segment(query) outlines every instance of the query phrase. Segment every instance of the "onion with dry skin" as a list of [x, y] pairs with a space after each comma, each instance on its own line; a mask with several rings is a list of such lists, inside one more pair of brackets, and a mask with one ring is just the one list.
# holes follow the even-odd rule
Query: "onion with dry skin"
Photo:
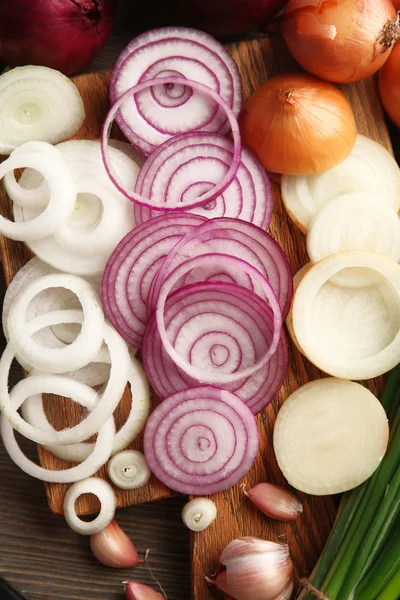
[[399, 38], [400, 28], [395, 9], [391, 0], [337, 0], [333, 2], [322, 0], [290, 0], [285, 9], [281, 25], [281, 32], [291, 53], [304, 69], [327, 80], [343, 83], [358, 81], [371, 75], [381, 68], [389, 57], [392, 46]]
[[253, 152], [267, 170], [272, 172], [292, 175], [321, 173], [337, 165], [349, 155], [356, 141], [356, 124], [350, 104], [342, 92], [332, 85], [307, 74], [284, 74], [272, 78], [260, 87], [245, 105], [239, 117], [239, 122], [243, 144]]
[[[393, 49], [389, 58], [382, 69], [379, 74], [379, 93], [381, 101], [386, 112], [395, 124], [400, 128], [400, 42], [398, 42]], [[399, 9], [400, 7], [400, 0], [399, 2]]]

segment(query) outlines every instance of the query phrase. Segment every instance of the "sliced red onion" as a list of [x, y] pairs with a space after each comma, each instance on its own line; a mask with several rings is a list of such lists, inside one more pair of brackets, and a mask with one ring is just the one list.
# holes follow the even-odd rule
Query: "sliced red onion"
[[[199, 382], [190, 377], [183, 371], [179, 369], [164, 349], [157, 328], [155, 314], [153, 314], [146, 328], [142, 346], [142, 355], [144, 367], [152, 388], [161, 400], [173, 394], [199, 385]], [[239, 398], [247, 404], [254, 414], [261, 412], [275, 396], [279, 390], [285, 377], [288, 363], [288, 352], [286, 340], [283, 331], [282, 333], [277, 350], [266, 366], [255, 373], [244, 381], [224, 385], [223, 388], [235, 393]], [[164, 318], [167, 330], [180, 310], [180, 301], [187, 295], [187, 288], [182, 288], [169, 297], [166, 303]], [[215, 284], [211, 283], [196, 284], [198, 291], [196, 292], [199, 302], [196, 306], [200, 312], [202, 299], [206, 302], [212, 297], [215, 290]], [[270, 322], [265, 324], [268, 329], [270, 343], [273, 335], [272, 312], [268, 310]], [[233, 284], [219, 284], [218, 286], [223, 285], [225, 290]]]
[[[145, 89], [118, 109], [116, 120], [122, 131], [132, 144], [148, 155], [158, 146], [174, 135], [187, 132], [200, 131], [227, 133], [229, 129], [226, 116], [220, 105], [205, 99], [190, 83], [185, 84], [185, 79], [196, 81], [210, 88], [226, 102], [236, 116], [240, 112], [242, 101], [240, 75], [233, 59], [223, 46], [211, 36], [201, 31], [179, 27], [168, 27], [148, 31], [138, 36], [123, 50], [115, 64], [110, 83], [110, 96], [112, 104], [131, 87], [155, 78], [168, 79], [159, 86]], [[173, 78], [180, 79], [175, 82]]]
[[[219, 134], [197, 133], [176, 136], [155, 150], [142, 167], [136, 182], [135, 191], [142, 196], [164, 203], [166, 207], [176, 203], [177, 197], [184, 204], [196, 200], [198, 196], [213, 189], [227, 172], [233, 160], [233, 141]], [[272, 216], [273, 200], [271, 185], [264, 169], [258, 161], [247, 149], [243, 148], [240, 163], [236, 176], [224, 193], [200, 206], [189, 210], [210, 219], [223, 216], [241, 219], [252, 223], [264, 229], [268, 228]], [[159, 216], [160, 212], [135, 204], [135, 222], [139, 224], [155, 216]]]
[[[186, 374], [202, 383], [219, 385], [243, 380], [265, 366], [276, 352], [279, 342], [282, 324], [282, 316], [278, 301], [268, 281], [251, 265], [235, 257], [221, 254], [207, 254], [185, 261], [171, 273], [162, 285], [156, 308], [157, 325], [164, 348], [173, 360]], [[164, 315], [166, 300], [175, 284], [189, 269], [211, 265], [226, 265], [240, 271], [256, 283], [268, 302], [273, 314], [273, 331], [272, 340], [270, 335], [271, 317], [266, 301], [255, 293], [243, 287], [222, 282], [208, 282], [208, 299], [203, 297], [199, 299], [198, 284], [185, 287], [185, 293], [171, 298], [171, 303], [177, 304], [177, 314], [166, 327]]]
[[101, 290], [103, 305], [107, 317], [123, 338], [133, 346], [139, 348], [148, 318], [147, 314], [147, 299], [150, 286], [155, 274], [165, 257], [176, 244], [181, 239], [191, 230], [204, 222], [204, 218], [200, 216], [180, 213], [174, 213], [160, 216], [151, 220], [136, 228], [119, 243], [108, 261], [103, 277]]
[[[176, 245], [167, 256], [156, 275], [150, 290], [148, 301], [149, 310], [153, 310], [156, 305], [159, 291], [164, 280], [178, 266], [187, 259], [209, 253], [222, 253], [238, 257], [255, 267], [270, 283], [279, 301], [283, 316], [287, 316], [292, 296], [293, 284], [290, 266], [284, 253], [278, 244], [271, 236], [254, 225], [236, 219], [226, 218], [217, 218], [206, 222], [191, 232]], [[212, 280], [230, 281], [251, 289], [262, 296], [262, 292], [243, 270], [238, 268], [234, 263], [223, 263], [203, 265], [198, 270], [186, 271], [185, 276], [178, 282], [174, 289], [194, 282]]]
[[[156, 79], [150, 79], [130, 88], [121, 96], [115, 102], [108, 113], [102, 129], [101, 143], [103, 160], [108, 174], [118, 190], [131, 200], [147, 207], [162, 210], [180, 210], [197, 206], [215, 198], [225, 191], [236, 175], [241, 161], [241, 138], [238, 123], [234, 114], [229, 106], [221, 96], [210, 88], [203, 84], [189, 79], [171, 77]], [[189, 86], [200, 95], [206, 96], [208, 101], [213, 100], [224, 110], [229, 121], [233, 140], [233, 148], [232, 161], [228, 170], [218, 183], [207, 191], [199, 190], [199, 196], [186, 201], [177, 200], [169, 203], [167, 208], [158, 198], [146, 198], [135, 192], [128, 186], [126, 186], [114, 168], [111, 160], [108, 145], [108, 140], [113, 122], [119, 109], [125, 105], [128, 101], [144, 90], [156, 89], [160, 86], [172, 84], [170, 83]]]
[[151, 470], [159, 480], [171, 489], [184, 494], [199, 495], [211, 494], [225, 490], [233, 486], [245, 476], [253, 464], [259, 448], [259, 440], [257, 424], [251, 411], [237, 396], [228, 391], [210, 387], [197, 387], [176, 394], [163, 401], [155, 410], [150, 417], [145, 428], [144, 447], [145, 456]]

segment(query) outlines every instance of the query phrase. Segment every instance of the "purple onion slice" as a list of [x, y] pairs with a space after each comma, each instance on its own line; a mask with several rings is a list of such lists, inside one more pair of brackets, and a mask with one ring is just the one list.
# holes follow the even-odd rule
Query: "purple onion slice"
[[[227, 172], [233, 160], [234, 150], [232, 141], [226, 137], [218, 134], [197, 133], [176, 136], [161, 146], [150, 156], [142, 167], [135, 186], [135, 192], [146, 198], [155, 199], [166, 206], [176, 203], [177, 197], [185, 205], [196, 199], [204, 193], [212, 190]], [[247, 149], [243, 148], [239, 167], [235, 177], [225, 191], [217, 197], [200, 206], [187, 210], [209, 219], [225, 216], [251, 222], [265, 230], [269, 227], [273, 206], [273, 199], [271, 185], [264, 169], [258, 161]], [[152, 210], [136, 203], [134, 208], [136, 223], [140, 224], [152, 217], [160, 215], [160, 211]]]
[[199, 495], [211, 494], [228, 489], [240, 481], [247, 473], [253, 464], [259, 449], [259, 440], [257, 424], [254, 416], [248, 407], [235, 395], [228, 391], [210, 387], [197, 387], [180, 392], [164, 400], [151, 415], [146, 425], [144, 439], [144, 452], [150, 469], [160, 481], [171, 489], [184, 494]]
[[134, 347], [139, 348], [148, 318], [147, 299], [150, 286], [154, 276], [165, 257], [181, 238], [194, 228], [203, 223], [204, 219], [200, 216], [191, 214], [173, 213], [154, 218], [137, 227], [124, 237], [115, 249], [106, 266], [102, 281], [101, 292], [104, 310], [109, 320], [124, 339]]
[[[181, 210], [203, 204], [219, 196], [230, 184], [236, 175], [241, 161], [241, 138], [238, 123], [234, 114], [228, 105], [215, 91], [203, 84], [189, 79], [177, 78], [171, 76], [158, 79], [150, 79], [130, 88], [119, 97], [108, 112], [103, 126], [101, 138], [102, 157], [108, 176], [120, 192], [132, 201], [147, 207], [164, 211], [175, 210]], [[108, 143], [113, 122], [119, 109], [143, 90], [157, 89], [163, 85], [168, 85], [172, 83], [189, 86], [200, 95], [215, 103], [224, 110], [230, 125], [233, 141], [233, 148], [232, 161], [227, 171], [215, 186], [207, 191], [199, 191], [196, 199], [190, 196], [190, 200], [183, 200], [177, 198], [175, 202], [169, 202], [168, 206], [158, 198], [147, 198], [137, 193], [126, 186], [117, 173], [112, 163], [108, 147]]]
[[[282, 316], [278, 301], [268, 281], [251, 265], [233, 256], [218, 254], [208, 254], [189, 259], [176, 268], [165, 280], [161, 288], [156, 307], [156, 315], [157, 327], [165, 350], [172, 359], [186, 374], [202, 383], [218, 385], [240, 381], [252, 375], [267, 364], [276, 351], [279, 343], [282, 325]], [[252, 291], [238, 285], [219, 282], [209, 282], [209, 299], [198, 302], [198, 285], [187, 286], [183, 295], [171, 297], [171, 302], [177, 303], [179, 310], [175, 318], [170, 321], [167, 328], [165, 320], [165, 303], [174, 285], [190, 269], [211, 265], [227, 265], [240, 271], [254, 282], [263, 294], [265, 300]], [[270, 309], [272, 313], [272, 340], [270, 334], [271, 320]]]
[[[121, 106], [116, 117], [116, 121], [129, 141], [147, 155], [173, 135], [196, 131], [227, 133], [229, 128], [226, 115], [219, 105], [205, 98], [189, 85], [185, 85], [184, 79], [196, 81], [210, 88], [223, 99], [237, 117], [242, 103], [242, 95], [240, 77], [235, 62], [223, 46], [211, 36], [198, 30], [179, 27], [167, 27], [148, 31], [134, 38], [122, 52], [115, 63], [110, 82], [110, 97], [113, 104], [131, 87], [156, 78], [167, 78], [171, 80], [155, 88], [149, 88], [142, 91]], [[173, 77], [180, 78], [177, 82], [171, 81]]]
[[[157, 328], [156, 319], [153, 313], [146, 328], [142, 346], [142, 357], [145, 370], [151, 385], [158, 397], [162, 399], [191, 387], [195, 387], [199, 385], [198, 381], [190, 377], [183, 371], [179, 369], [164, 349]], [[288, 359], [288, 352], [286, 340], [282, 331], [277, 350], [267, 365], [245, 380], [220, 386], [234, 393], [247, 404], [254, 414], [259, 414], [275, 396], [279, 390], [286, 374]], [[197, 286], [196, 296], [198, 301], [196, 308], [200, 311], [212, 297], [218, 303], [218, 298], [213, 295], [215, 291], [223, 289], [228, 290], [233, 284], [198, 283], [191, 286]], [[186, 296], [187, 288], [182, 288], [169, 297], [166, 303], [164, 316], [167, 331], [172, 320], [176, 318], [180, 308], [180, 300]], [[273, 335], [272, 312], [268, 309], [270, 322], [266, 324], [268, 328], [269, 340], [272, 340]], [[216, 350], [211, 347], [210, 352]]]

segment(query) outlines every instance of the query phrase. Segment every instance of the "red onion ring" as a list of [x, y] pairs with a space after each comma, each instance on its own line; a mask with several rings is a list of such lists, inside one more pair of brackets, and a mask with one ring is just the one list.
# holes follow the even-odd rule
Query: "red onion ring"
[[[156, 308], [157, 327], [165, 350], [176, 364], [180, 368], [191, 377], [203, 383], [219, 385], [234, 382], [248, 377], [267, 364], [276, 351], [279, 343], [282, 325], [282, 316], [278, 301], [270, 284], [258, 270], [248, 263], [233, 256], [213, 253], [202, 255], [185, 261], [170, 273], [161, 286]], [[214, 294], [214, 301], [207, 302], [207, 307], [200, 310], [196, 305], [196, 286], [186, 286], [186, 298], [180, 298], [180, 309], [177, 320], [170, 323], [167, 330], [164, 315], [166, 300], [175, 284], [185, 273], [194, 268], [219, 264], [231, 266], [245, 274], [259, 287], [273, 312], [273, 336], [269, 343], [268, 327], [264, 322], [271, 323], [266, 302], [255, 293], [239, 286], [231, 286]], [[209, 359], [215, 348], [218, 356], [222, 353], [220, 368], [216, 368]], [[216, 287], [222, 283], [209, 283]], [[176, 296], [172, 299], [177, 302]]]
[[184, 494], [199, 495], [210, 494], [225, 490], [233, 486], [245, 476], [253, 464], [259, 448], [259, 440], [257, 424], [251, 411], [238, 397], [228, 391], [210, 387], [198, 387], [175, 394], [163, 401], [150, 416], [145, 429], [144, 442], [144, 454], [151, 470], [159, 480], [171, 489]]
[[[240, 112], [242, 100], [240, 75], [233, 59], [223, 46], [211, 36], [201, 31], [180, 27], [167, 27], [148, 31], [134, 38], [122, 52], [115, 63], [110, 82], [110, 96], [112, 104], [130, 87], [151, 79], [169, 77], [173, 75], [181, 79], [189, 79], [197, 81], [212, 89], [223, 98], [236, 115]], [[229, 127], [225, 114], [219, 105], [211, 105], [183, 83], [171, 82], [154, 90], [143, 91], [119, 110], [116, 119], [119, 126], [131, 143], [138, 147], [144, 154], [148, 155], [172, 135], [201, 130], [212, 132], [228, 133]]]
[[104, 311], [114, 327], [126, 341], [134, 347], [139, 348], [148, 318], [147, 313], [147, 297], [152, 280], [164, 258], [180, 239], [193, 229], [204, 222], [204, 218], [196, 215], [179, 213], [173, 213], [160, 216], [150, 220], [134, 229], [117, 245], [106, 266], [102, 280], [101, 293]]
[[[119, 191], [131, 200], [147, 207], [165, 211], [172, 210], [180, 210], [197, 206], [215, 198], [226, 190], [236, 175], [241, 161], [241, 138], [238, 123], [233, 112], [226, 102], [213, 90], [198, 82], [183, 78], [168, 77], [148, 80], [130, 88], [121, 96], [115, 102], [108, 113], [102, 129], [101, 144], [103, 161], [109, 177]], [[113, 122], [119, 109], [127, 100], [141, 91], [161, 85], [172, 84], [188, 85], [194, 90], [206, 95], [217, 103], [226, 112], [231, 128], [233, 140], [233, 152], [232, 161], [228, 170], [221, 180], [209, 190], [189, 202], [176, 201], [165, 207], [165, 203], [159, 203], [126, 188], [123, 182], [112, 166], [108, 149], [108, 140], [110, 136]]]
[[[141, 195], [150, 198], [155, 198], [166, 205], [177, 198], [184, 199], [196, 198], [203, 193], [209, 191], [227, 171], [233, 159], [233, 142], [220, 134], [196, 133], [176, 136], [155, 150], [142, 167], [136, 182], [135, 191]], [[263, 167], [247, 149], [243, 148], [239, 167], [236, 175], [224, 193], [203, 205], [190, 209], [193, 213], [202, 215], [206, 218], [227, 217], [238, 218], [252, 223], [264, 229], [269, 227], [273, 206], [273, 197], [270, 182]], [[151, 210], [135, 203], [135, 222], [139, 224], [152, 217], [160, 215], [160, 211]]]
[[[162, 283], [172, 270], [189, 258], [212, 252], [227, 254], [238, 257], [251, 264], [269, 281], [279, 301], [284, 318], [289, 311], [293, 289], [293, 284], [290, 266], [284, 253], [275, 240], [268, 234], [252, 224], [235, 219], [225, 218], [220, 218], [207, 221], [191, 232], [174, 247], [163, 262], [154, 279], [148, 297], [149, 312], [155, 308]], [[182, 280], [177, 283], [176, 287], [182, 287], [190, 283], [214, 279], [235, 282], [261, 294], [250, 278], [234, 265], [230, 266], [219, 261], [218, 265], [211, 265], [206, 268], [202, 266], [200, 270], [187, 272]]]
[[[183, 371], [179, 369], [164, 349], [157, 328], [154, 312], [146, 328], [142, 346], [142, 355], [143, 363], [147, 376], [154, 391], [161, 400], [173, 394], [199, 385], [199, 382], [190, 377]], [[279, 390], [285, 377], [288, 363], [288, 350], [285, 336], [282, 331], [277, 350], [266, 366], [255, 373], [246, 380], [222, 386], [222, 388], [235, 393], [251, 409], [254, 414], [261, 412], [275, 396]], [[187, 292], [186, 287], [178, 290], [167, 299], [164, 318], [167, 330], [171, 322], [176, 316], [180, 309], [180, 302]], [[229, 289], [233, 284], [209, 283], [191, 284], [195, 287], [200, 301], [202, 296], [206, 299], [211, 298], [215, 289]], [[268, 308], [270, 319], [268, 332], [270, 341], [273, 335], [272, 314]]]

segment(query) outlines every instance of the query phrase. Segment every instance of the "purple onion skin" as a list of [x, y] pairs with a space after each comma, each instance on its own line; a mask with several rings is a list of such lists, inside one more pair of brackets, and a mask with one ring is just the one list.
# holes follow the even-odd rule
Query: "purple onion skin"
[[10, 67], [32, 64], [47, 66], [58, 70], [67, 75], [71, 75], [80, 71], [95, 58], [108, 41], [115, 16], [117, 0], [0, 0], [0, 59]]

